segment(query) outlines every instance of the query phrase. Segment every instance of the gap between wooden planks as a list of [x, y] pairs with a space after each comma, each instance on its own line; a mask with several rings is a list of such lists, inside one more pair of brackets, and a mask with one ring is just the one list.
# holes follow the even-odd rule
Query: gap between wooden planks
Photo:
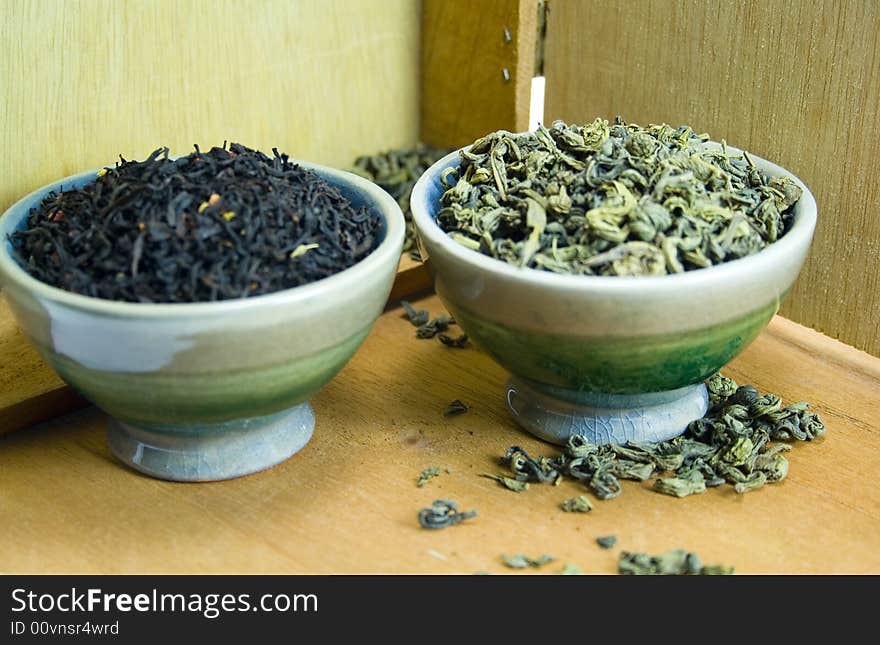
[[[497, 461], [509, 445], [518, 444], [533, 454], [555, 454], [557, 449], [518, 430], [503, 402], [504, 371], [478, 349], [450, 350], [436, 340], [416, 340], [413, 327], [394, 308], [385, 313], [353, 360], [312, 400], [318, 421], [313, 439], [300, 453], [275, 468], [242, 479], [205, 484], [178, 484], [151, 479], [122, 467], [110, 456], [104, 440], [105, 416], [93, 407], [0, 439], [0, 522], [7, 538], [0, 542], [0, 572], [163, 573], [508, 573], [500, 560], [501, 553], [552, 554], [559, 559], [534, 573], [555, 573], [571, 562], [589, 573], [614, 573], [619, 550], [656, 552], [681, 547], [699, 552], [704, 562], [734, 565], [738, 573], [880, 573], [880, 491], [873, 482], [880, 442], [876, 411], [880, 405], [880, 360], [779, 317], [725, 372], [738, 380], [781, 395], [784, 401], [808, 400], [820, 412], [829, 430], [823, 440], [793, 445], [789, 478], [740, 497], [728, 485], [681, 500], [651, 492], [648, 483], [624, 481], [621, 497], [600, 503], [586, 515], [562, 513], [559, 502], [584, 491], [577, 482], [533, 486], [524, 493], [512, 493], [478, 474], [502, 471]], [[419, 528], [416, 512], [438, 498], [451, 499], [479, 516], [439, 532]], [[466, 414], [444, 420], [442, 409], [456, 397], [472, 406]], [[450, 469], [421, 488], [415, 485], [420, 471], [431, 465]], [[596, 536], [617, 534], [618, 546], [608, 552], [596, 547]], [[443, 308], [433, 295], [417, 303], [437, 315]]]
[[[65, 384], [35, 351], [19, 328], [5, 300], [0, 292], [0, 434], [24, 428], [82, 407], [89, 404]], [[431, 279], [427, 269], [423, 264], [403, 255], [400, 261], [396, 278], [388, 302], [394, 302], [411, 294], [431, 287]]]

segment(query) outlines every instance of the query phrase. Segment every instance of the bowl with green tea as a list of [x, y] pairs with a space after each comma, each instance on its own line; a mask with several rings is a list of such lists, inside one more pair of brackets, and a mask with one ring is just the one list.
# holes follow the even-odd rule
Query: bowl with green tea
[[564, 444], [571, 435], [582, 435], [597, 444], [668, 440], [707, 411], [705, 381], [744, 349], [772, 319], [798, 274], [810, 247], [817, 216], [816, 202], [804, 183], [782, 167], [681, 126], [653, 125], [647, 127], [599, 119], [583, 126], [560, 122], [525, 133], [495, 132], [441, 159], [427, 171], [412, 191], [412, 213], [420, 247], [434, 274], [437, 293], [470, 338], [512, 374], [505, 392], [508, 407], [521, 427], [544, 439]]
[[127, 465], [158, 478], [189, 481], [226, 479], [255, 472], [284, 461], [308, 443], [316, 423], [309, 399], [343, 367], [365, 338], [384, 307], [394, 278], [404, 238], [404, 221], [397, 203], [379, 187], [353, 174], [291, 159], [274, 149], [272, 157], [235, 143], [173, 158], [162, 148], [143, 161], [125, 161], [56, 181], [23, 198], [0, 217], [0, 285], [20, 327], [44, 359], [70, 385], [109, 414], [108, 443], [113, 453]]

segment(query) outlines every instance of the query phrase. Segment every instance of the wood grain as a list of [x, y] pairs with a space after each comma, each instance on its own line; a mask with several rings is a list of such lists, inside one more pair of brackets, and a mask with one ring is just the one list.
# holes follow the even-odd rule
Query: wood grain
[[812, 250], [801, 275], [782, 310], [784, 315], [880, 356], [880, 183], [876, 178], [876, 160], [880, 154], [880, 5], [876, 2], [833, 2], [829, 0], [778, 0], [707, 3], [694, 0], [645, 0], [641, 2], [552, 0], [546, 44], [546, 118], [580, 122], [621, 114], [627, 121], [684, 123], [776, 162], [798, 175], [813, 191], [819, 206], [819, 219]]
[[113, 162], [121, 154], [128, 158], [142, 158], [163, 144], [184, 155], [197, 143], [204, 148], [230, 140], [268, 151], [275, 146], [292, 156], [345, 168], [360, 154], [415, 144], [418, 134], [419, 7], [410, 0], [388, 0], [378, 12], [375, 3], [364, 0], [326, 2], [321, 0], [247, 2], [234, 0], [119, 2], [105, 0], [61, 4], [52, 0], [10, 0], [0, 3], [0, 87], [4, 87], [4, 110], [0, 142], [5, 153], [0, 157], [0, 212], [26, 193], [55, 179]]
[[[519, 131], [528, 129], [530, 91], [534, 67], [534, 51], [536, 35], [537, 5], [536, 0], [482, 0], [477, 3], [466, 0], [422, 0], [421, 98], [421, 139], [427, 143], [439, 147], [459, 147], [470, 143], [479, 137], [499, 129]], [[505, 28], [510, 36], [509, 43], [505, 37]]]
[[[655, 552], [680, 547], [697, 551], [705, 562], [734, 565], [739, 573], [880, 573], [880, 489], [872, 483], [880, 441], [876, 412], [880, 401], [880, 360], [779, 317], [728, 369], [733, 377], [781, 395], [785, 401], [810, 400], [828, 425], [826, 438], [793, 447], [789, 479], [740, 497], [727, 486], [681, 500], [650, 492], [647, 484], [624, 481], [620, 498], [598, 503], [589, 515], [565, 514], [558, 503], [583, 491], [575, 482], [533, 487], [521, 494], [510, 492], [478, 474], [498, 471], [497, 458], [514, 443], [536, 454], [554, 454], [556, 449], [516, 429], [501, 397], [505, 373], [476, 349], [452, 350], [435, 340], [419, 340], [398, 309], [385, 313], [359, 353], [312, 402], [318, 419], [315, 435], [305, 449], [283, 464], [262, 473], [232, 481], [203, 484], [178, 484], [154, 480], [123, 468], [109, 455], [104, 438], [105, 416], [91, 408], [0, 439], [0, 521], [5, 533], [0, 545], [0, 572], [198, 573], [439, 573], [508, 572], [499, 561], [501, 553], [554, 554], [560, 560], [541, 571], [556, 573], [569, 561], [592, 573], [614, 573], [618, 549]], [[440, 532], [419, 529], [416, 512], [436, 498], [447, 498], [479, 513], [476, 518]], [[415, 485], [419, 472], [430, 465], [450, 469], [421, 489]], [[456, 397], [472, 405], [468, 413], [444, 420], [442, 409]], [[599, 550], [593, 539], [611, 533], [620, 537], [616, 551]], [[437, 315], [443, 309], [433, 296], [419, 303]]]
[[85, 401], [76, 395], [40, 357], [18, 327], [5, 299], [0, 292], [0, 434], [27, 427], [53, 417], [87, 405]]

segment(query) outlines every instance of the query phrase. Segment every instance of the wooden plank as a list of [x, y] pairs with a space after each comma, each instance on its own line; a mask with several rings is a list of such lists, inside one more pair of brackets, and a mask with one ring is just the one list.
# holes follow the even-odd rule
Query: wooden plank
[[[779, 317], [730, 367], [728, 374], [789, 400], [811, 400], [829, 427], [825, 439], [793, 446], [789, 479], [740, 497], [728, 486], [680, 500], [651, 492], [647, 483], [624, 482], [620, 498], [597, 503], [589, 516], [562, 513], [558, 503], [584, 490], [572, 480], [557, 486], [537, 485], [518, 495], [478, 475], [498, 471], [497, 458], [514, 443], [536, 454], [554, 454], [556, 449], [518, 430], [507, 411], [501, 394], [506, 375], [490, 358], [474, 349], [452, 350], [435, 340], [419, 340], [398, 309], [385, 313], [357, 355], [313, 401], [317, 417], [316, 433], [304, 450], [276, 468], [238, 480], [206, 484], [177, 484], [155, 480], [125, 469], [110, 456], [104, 438], [105, 417], [93, 408], [0, 439], [0, 521], [6, 534], [0, 544], [0, 570], [5, 572], [180, 573], [444, 573], [503, 572], [501, 553], [555, 554], [560, 560], [544, 569], [553, 574], [569, 561], [592, 573], [614, 573], [617, 552], [598, 549], [593, 538], [616, 533], [619, 549], [655, 552], [678, 547], [696, 550], [706, 562], [733, 564], [740, 573], [880, 573], [880, 490], [872, 483], [880, 441], [876, 410], [880, 402], [880, 360]], [[442, 532], [419, 529], [416, 512], [436, 498], [453, 499], [479, 516]], [[456, 397], [472, 405], [469, 413], [444, 420], [442, 408]], [[427, 466], [450, 468], [423, 488], [416, 487], [417, 474]], [[443, 308], [433, 296], [418, 303], [437, 315]]]
[[637, 3], [614, 0], [552, 0], [546, 44], [546, 118], [582, 122], [618, 114], [630, 121], [684, 123], [783, 165], [804, 180], [818, 198], [819, 220], [811, 254], [781, 313], [876, 355], [880, 353], [880, 252], [880, 185], [875, 176], [876, 160], [880, 154], [880, 5], [876, 2], [834, 2], [830, 0], [703, 3], [690, 0], [645, 0]]
[[439, 147], [457, 147], [465, 145], [485, 134], [500, 129], [519, 131], [528, 129], [530, 91], [534, 68], [537, 8], [537, 0], [483, 0], [477, 3], [466, 0], [424, 0], [422, 6], [421, 103], [421, 138], [425, 143]]
[[[73, 392], [39, 356], [18, 327], [5, 299], [0, 293], [0, 435], [27, 427], [88, 405], [86, 401]], [[388, 303], [395, 303], [401, 299], [432, 288], [432, 278], [425, 265], [405, 255], [401, 258]]]
[[4, 88], [3, 124], [0, 128], [0, 146], [7, 152], [0, 159], [0, 213], [23, 194], [58, 178], [113, 162], [121, 153], [127, 158], [142, 158], [163, 144], [184, 155], [197, 143], [204, 148], [230, 140], [268, 151], [274, 146], [294, 157], [347, 168], [357, 156], [376, 150], [412, 146], [418, 138], [419, 6], [410, 0], [388, 0], [379, 12], [370, 0], [328, 2], [321, 0], [243, 2], [223, 0], [120, 2], [105, 0], [65, 4], [50, 0], [9, 0], [0, 4], [0, 87]]
[[0, 293], [0, 434], [26, 427], [88, 404], [74, 394], [36, 352], [18, 327], [2, 293]]

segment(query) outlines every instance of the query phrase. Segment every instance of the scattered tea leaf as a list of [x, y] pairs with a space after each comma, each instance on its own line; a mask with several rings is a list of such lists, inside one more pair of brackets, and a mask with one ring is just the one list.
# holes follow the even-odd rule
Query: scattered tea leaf
[[469, 406], [460, 400], [456, 399], [447, 405], [443, 413], [443, 417], [449, 417], [459, 415], [464, 413], [469, 410]]
[[560, 575], [584, 575], [584, 571], [576, 565], [569, 563], [567, 563], [560, 572]]
[[404, 310], [405, 315], [411, 324], [417, 327], [419, 327], [428, 323], [430, 318], [429, 313], [426, 309], [415, 309], [408, 301], [402, 300], [401, 305]]
[[468, 341], [468, 337], [465, 333], [457, 337], [452, 337], [446, 334], [439, 334], [439, 339], [445, 346], [453, 348], [466, 348]]
[[508, 489], [517, 492], [522, 492], [529, 489], [529, 485], [527, 482], [519, 481], [515, 479], [500, 475], [485, 473], [480, 476], [495, 480]]
[[595, 445], [579, 434], [571, 436], [561, 455], [533, 458], [518, 446], [510, 446], [502, 461], [519, 481], [558, 483], [564, 475], [580, 481], [600, 499], [609, 499], [621, 494], [619, 479], [646, 480], [664, 471], [673, 475], [659, 478], [653, 484], [654, 491], [677, 497], [703, 493], [707, 488], [729, 483], [739, 494], [755, 490], [768, 483], [782, 481], [788, 474], [790, 462], [780, 453], [790, 450], [790, 445], [773, 441], [811, 441], [824, 434], [824, 426], [818, 416], [808, 412], [808, 404], [802, 402], [784, 407], [778, 397], [769, 394], [761, 396], [753, 386], [739, 386], [730, 378], [715, 373], [707, 382], [710, 404], [705, 416], [691, 423], [683, 435], [658, 443], [630, 442], [623, 445]]
[[618, 564], [618, 573], [628, 575], [709, 575], [732, 574], [734, 570], [732, 567], [725, 567], [720, 565], [702, 566], [699, 556], [695, 553], [686, 551], [682, 549], [676, 549], [654, 556], [639, 552], [632, 553], [624, 551], [620, 553]]
[[461, 522], [465, 520], [476, 516], [477, 512], [474, 510], [466, 512], [458, 512], [457, 504], [453, 501], [447, 500], [435, 500], [430, 508], [421, 509], [418, 514], [418, 520], [421, 526], [428, 529], [441, 529]]
[[554, 467], [551, 460], [542, 457], [537, 460], [531, 458], [525, 450], [518, 446], [511, 446], [507, 451], [502, 463], [508, 466], [515, 473], [515, 478], [521, 481], [554, 482], [559, 478], [560, 474]]
[[614, 547], [617, 543], [617, 537], [614, 535], [605, 536], [597, 537], [596, 541], [599, 546], [604, 549], [609, 549]]
[[514, 555], [502, 555], [502, 560], [506, 566], [516, 569], [535, 568], [542, 566], [556, 560], [553, 556], [546, 554], [534, 559], [522, 554], [516, 554]]
[[436, 467], [430, 467], [421, 471], [418, 480], [417, 485], [421, 487], [425, 486], [431, 479], [438, 476], [441, 472], [440, 468]]
[[454, 319], [450, 316], [446, 315], [442, 315], [432, 319], [418, 327], [416, 333], [417, 337], [423, 339], [428, 339], [433, 338], [438, 334], [447, 330], [449, 326], [455, 324]]
[[735, 571], [734, 567], [721, 565], [708, 565], [702, 567], [700, 573], [702, 575], [732, 575]]
[[561, 505], [562, 510], [569, 512], [587, 513], [593, 509], [593, 505], [586, 495], [579, 495], [579, 496], [565, 500]]

